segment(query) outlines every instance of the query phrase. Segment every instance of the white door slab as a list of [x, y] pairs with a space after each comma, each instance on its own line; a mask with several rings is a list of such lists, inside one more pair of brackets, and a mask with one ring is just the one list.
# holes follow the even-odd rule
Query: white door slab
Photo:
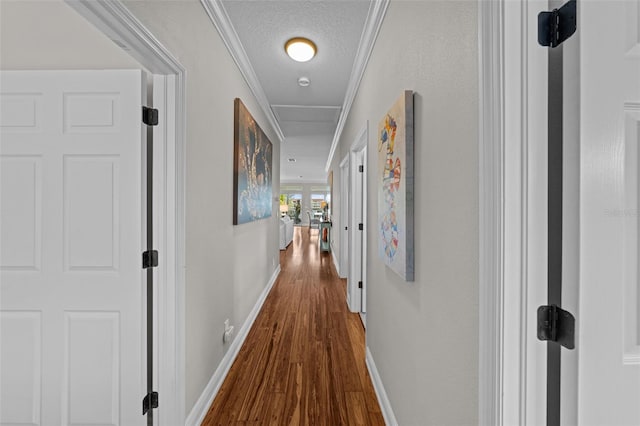
[[578, 26], [580, 34], [580, 236], [579, 309], [577, 315], [578, 374], [574, 389], [577, 394], [577, 423], [581, 425], [640, 425], [640, 284], [638, 272], [638, 199], [639, 191], [638, 178], [640, 130], [640, 2], [636, 0], [620, 1], [584, 1], [578, 3]]
[[145, 87], [141, 71], [14, 71], [1, 73], [0, 113], [1, 227], [0, 264], [2, 325], [1, 399], [0, 424], [74, 424], [133, 425], [145, 423], [141, 408], [146, 370], [143, 347], [143, 295], [141, 257], [143, 237], [142, 180], [142, 139], [141, 106]]

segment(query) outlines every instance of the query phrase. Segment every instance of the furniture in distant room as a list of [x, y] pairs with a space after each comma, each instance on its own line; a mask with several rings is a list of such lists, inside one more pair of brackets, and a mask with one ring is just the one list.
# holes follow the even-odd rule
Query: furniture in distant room
[[280, 217], [280, 250], [285, 250], [290, 243], [292, 242], [294, 229], [294, 223], [292, 219], [288, 216]]
[[319, 229], [320, 227], [320, 219], [316, 218], [314, 214], [314, 216], [312, 216], [310, 211], [306, 211], [307, 214], [309, 222], [309, 231], [310, 233], [311, 229]]
[[319, 225], [319, 235], [320, 249], [327, 252], [331, 250], [330, 244], [331, 238], [330, 240], [331, 221], [321, 221]]

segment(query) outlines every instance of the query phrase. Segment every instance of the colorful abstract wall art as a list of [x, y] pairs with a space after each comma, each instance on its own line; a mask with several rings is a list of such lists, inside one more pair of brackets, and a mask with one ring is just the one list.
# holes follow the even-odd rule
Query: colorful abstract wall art
[[378, 140], [378, 164], [376, 177], [378, 186], [378, 247], [379, 255], [386, 265], [399, 275], [406, 281], [414, 281], [414, 185], [413, 174], [414, 166], [413, 91], [404, 91], [379, 123], [377, 136]]
[[234, 103], [234, 177], [233, 224], [237, 225], [266, 218], [272, 216], [272, 144], [246, 108], [239, 98], [235, 98]]

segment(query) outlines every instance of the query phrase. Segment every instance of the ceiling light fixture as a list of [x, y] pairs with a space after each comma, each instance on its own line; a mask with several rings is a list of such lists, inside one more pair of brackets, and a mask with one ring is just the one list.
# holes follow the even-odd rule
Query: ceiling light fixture
[[310, 79], [307, 77], [300, 77], [298, 80], [298, 82], [299, 86], [304, 87], [308, 87], [310, 84]]
[[300, 62], [306, 62], [312, 59], [315, 55], [317, 51], [316, 45], [311, 40], [304, 38], [300, 37], [296, 37], [287, 41], [285, 45], [285, 50], [290, 57], [294, 60]]

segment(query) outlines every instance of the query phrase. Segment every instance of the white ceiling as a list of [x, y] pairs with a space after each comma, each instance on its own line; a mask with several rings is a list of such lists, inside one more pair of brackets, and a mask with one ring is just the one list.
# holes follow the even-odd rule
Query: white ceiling
[[[340, 114], [343, 106], [354, 63], [372, 0], [224, 0], [220, 3], [224, 8], [262, 88], [285, 138], [281, 145], [281, 182], [327, 182], [325, 167]], [[318, 48], [318, 54], [308, 63], [298, 63], [289, 58], [284, 51], [284, 44], [292, 37], [305, 37], [314, 41]], [[308, 87], [300, 87], [297, 82], [298, 78], [305, 76], [312, 82]]]

